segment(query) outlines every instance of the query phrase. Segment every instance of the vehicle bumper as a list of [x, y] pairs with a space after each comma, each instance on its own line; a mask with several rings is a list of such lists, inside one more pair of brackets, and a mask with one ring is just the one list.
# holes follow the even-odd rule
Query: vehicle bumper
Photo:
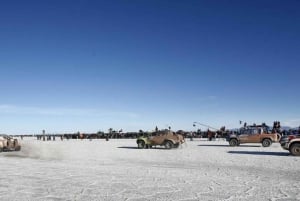
[[289, 150], [289, 145], [288, 147], [289, 143], [287, 142], [282, 142], [281, 145], [282, 148], [286, 150]]

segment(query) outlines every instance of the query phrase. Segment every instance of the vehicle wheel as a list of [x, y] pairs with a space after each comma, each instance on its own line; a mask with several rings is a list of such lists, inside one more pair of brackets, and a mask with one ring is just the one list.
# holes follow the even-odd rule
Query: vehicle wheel
[[269, 139], [264, 139], [262, 142], [262, 146], [265, 147], [269, 147], [272, 143], [273, 142]]
[[143, 141], [138, 141], [137, 145], [138, 143], [138, 146], [139, 149], [144, 149], [145, 147], [145, 142]]
[[171, 141], [167, 141], [165, 144], [165, 148], [167, 149], [171, 149], [173, 147], [173, 143]]
[[179, 147], [179, 143], [173, 145], [174, 148], [178, 148]]
[[237, 146], [238, 144], [238, 143], [237, 139], [230, 139], [229, 144], [231, 146]]
[[291, 145], [289, 150], [292, 155], [296, 156], [300, 156], [300, 143], [295, 143]]

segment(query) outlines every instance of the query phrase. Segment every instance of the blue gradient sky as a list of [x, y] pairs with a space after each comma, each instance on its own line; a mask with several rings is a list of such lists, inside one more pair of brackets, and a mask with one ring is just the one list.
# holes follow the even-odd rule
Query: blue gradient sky
[[299, 89], [300, 61], [300, 2], [296, 0], [242, 1], [216, 1], [145, 1], [135, 0], [113, 1], [80, 1], [76, 0], [62, 1], [49, 0], [43, 1], [12, 1], [0, 2], [0, 133], [18, 134], [27, 133], [40, 133], [43, 128], [48, 132], [86, 132], [107, 131], [110, 127], [126, 131], [153, 130], [157, 125], [160, 129], [171, 126], [173, 130], [184, 129], [193, 131], [192, 122], [197, 121], [218, 128], [224, 125], [228, 128], [239, 127], [239, 120], [246, 121], [250, 124], [265, 122], [269, 124], [276, 120], [281, 121], [282, 125], [295, 127], [300, 125]]

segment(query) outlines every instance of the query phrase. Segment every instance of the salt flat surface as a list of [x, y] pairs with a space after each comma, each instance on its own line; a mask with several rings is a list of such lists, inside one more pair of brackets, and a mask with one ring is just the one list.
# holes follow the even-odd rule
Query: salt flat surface
[[136, 148], [136, 143], [134, 139], [89, 140], [39, 141], [32, 138], [21, 139], [22, 147], [21, 152], [0, 153], [0, 200], [89, 200], [134, 201], [171, 201], [222, 200], [227, 201], [244, 200], [275, 201], [300, 200], [300, 157], [290, 156], [288, 152], [283, 150], [278, 143], [266, 148], [261, 147], [260, 144], [246, 144], [239, 147], [229, 147], [226, 141], [210, 141], [196, 139], [188, 142], [178, 149], [166, 150], [161, 148], [140, 150]]

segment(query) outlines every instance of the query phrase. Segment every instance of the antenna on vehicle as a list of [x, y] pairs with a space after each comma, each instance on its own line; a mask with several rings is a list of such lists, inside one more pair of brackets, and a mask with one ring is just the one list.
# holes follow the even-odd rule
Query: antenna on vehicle
[[215, 130], [220, 130], [218, 129], [217, 129], [208, 125], [197, 122], [193, 122], [193, 125], [195, 128], [196, 124], [200, 124], [199, 125], [207, 127]]

